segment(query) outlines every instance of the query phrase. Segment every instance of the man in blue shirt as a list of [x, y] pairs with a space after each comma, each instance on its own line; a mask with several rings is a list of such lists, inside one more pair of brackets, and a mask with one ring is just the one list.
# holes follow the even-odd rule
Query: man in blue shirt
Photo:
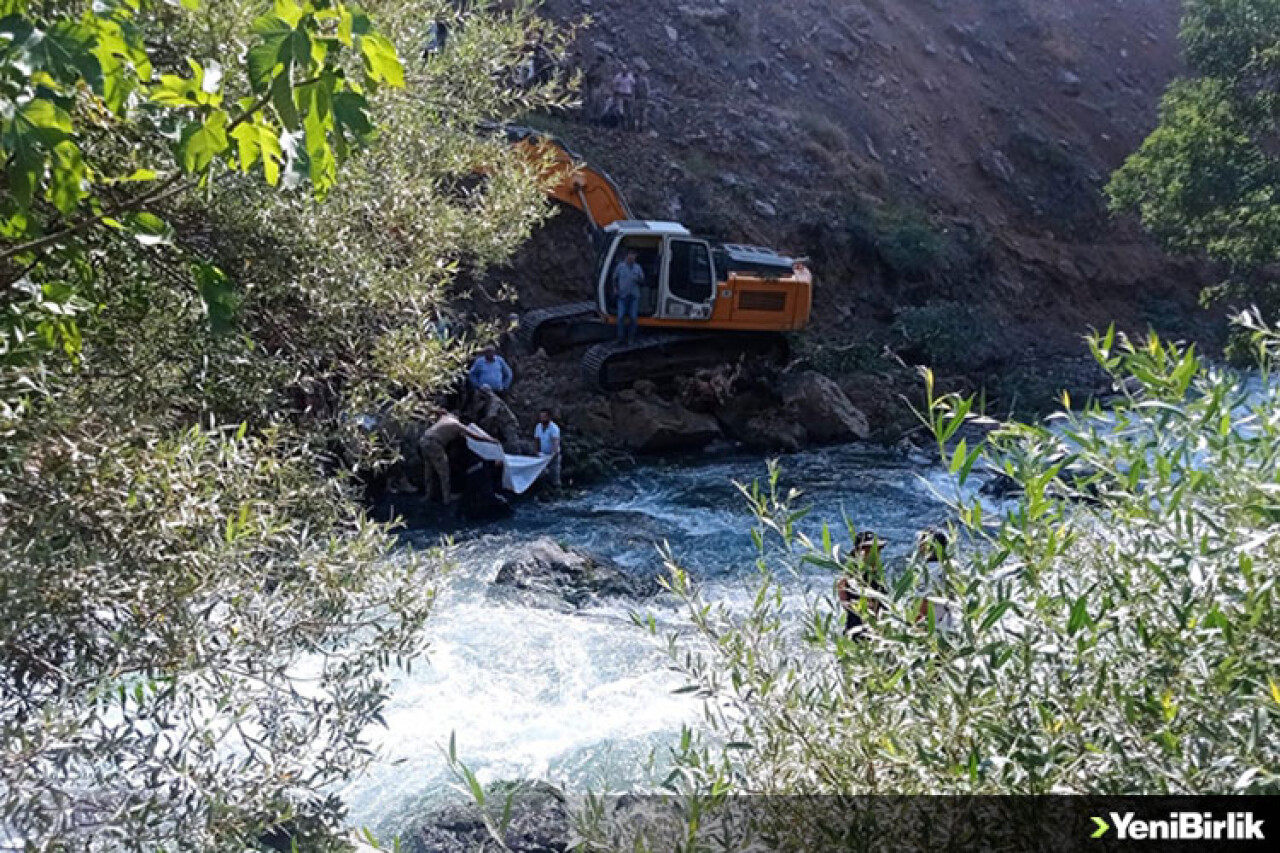
[[561, 432], [559, 427], [553, 420], [550, 410], [542, 409], [539, 414], [539, 422], [535, 428], [535, 439], [538, 443], [540, 456], [551, 458], [546, 470], [550, 484], [558, 489], [561, 485]]
[[617, 296], [617, 342], [634, 341], [638, 326], [638, 313], [640, 290], [645, 280], [644, 272], [637, 262], [637, 254], [635, 250], [628, 250], [625, 261], [616, 268], [614, 278]]
[[474, 362], [468, 374], [469, 384], [474, 389], [479, 389], [487, 387], [500, 394], [505, 393], [511, 386], [513, 379], [513, 371], [502, 356], [498, 355], [493, 347], [489, 346], [484, 349], [481, 356]]

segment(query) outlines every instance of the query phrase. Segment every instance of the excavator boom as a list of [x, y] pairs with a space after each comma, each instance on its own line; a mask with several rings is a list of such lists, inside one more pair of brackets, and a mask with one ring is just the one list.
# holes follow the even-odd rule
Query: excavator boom
[[585, 160], [565, 145], [562, 141], [529, 128], [519, 127], [505, 127], [508, 140], [518, 147], [527, 149], [539, 161], [549, 157], [555, 182], [549, 192], [552, 197], [583, 212], [598, 232], [616, 222], [634, 219], [628, 204], [620, 191], [608, 174], [587, 164]]

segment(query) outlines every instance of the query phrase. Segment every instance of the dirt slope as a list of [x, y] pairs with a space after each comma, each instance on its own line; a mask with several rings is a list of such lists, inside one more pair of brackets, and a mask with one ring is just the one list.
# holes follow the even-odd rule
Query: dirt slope
[[[812, 257], [819, 276], [818, 331], [863, 318], [889, 323], [902, 308], [947, 299], [979, 305], [1003, 322], [1046, 324], [1071, 339], [1086, 325], [1115, 318], [1131, 324], [1191, 311], [1197, 284], [1191, 271], [1159, 254], [1129, 226], [1109, 219], [1100, 190], [1109, 174], [1152, 126], [1159, 95], [1177, 67], [1177, 4], [1164, 0], [906, 0], [871, 2], [727, 0], [690, 3], [548, 0], [547, 13], [567, 21], [589, 13], [595, 22], [580, 41], [579, 63], [588, 68], [597, 58], [647, 67], [656, 93], [652, 133], [639, 135], [571, 122], [549, 123], [615, 176], [642, 215], [678, 219], [714, 236], [772, 244]], [[912, 258], [912, 228], [924, 222], [934, 237]], [[884, 242], [892, 245], [904, 226], [906, 246], [885, 264]]]
[[[647, 71], [655, 93], [650, 129], [645, 134], [602, 128], [578, 115], [535, 119], [610, 172], [641, 216], [678, 220], [714, 238], [764, 243], [811, 259], [817, 282], [814, 326], [801, 343], [815, 366], [874, 396], [898, 393], [884, 346], [911, 364], [928, 363], [974, 388], [984, 386], [1005, 399], [1083, 385], [1080, 334], [1107, 323], [1204, 340], [1217, 334], [1218, 322], [1195, 305], [1204, 272], [1163, 255], [1130, 223], [1110, 218], [1102, 191], [1108, 176], [1154, 124], [1160, 94], [1178, 67], [1178, 4], [1169, 0], [702, 0], [639, 3], [634, 0], [545, 0], [546, 13], [565, 22], [592, 17], [573, 58], [585, 70], [601, 59], [612, 69], [622, 62]], [[537, 237], [508, 272], [527, 308], [579, 298], [589, 290], [590, 262], [580, 216], [569, 210]]]

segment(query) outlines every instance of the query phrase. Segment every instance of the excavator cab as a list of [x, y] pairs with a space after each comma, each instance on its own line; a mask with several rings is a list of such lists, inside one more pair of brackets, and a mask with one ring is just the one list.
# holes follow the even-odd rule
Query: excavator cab
[[613, 273], [632, 250], [645, 273], [639, 305], [639, 326], [677, 329], [713, 329], [723, 331], [780, 332], [801, 330], [807, 325], [811, 311], [812, 277], [803, 263], [764, 248], [734, 244], [715, 245], [696, 237], [678, 223], [627, 220], [613, 223], [602, 230], [603, 238], [596, 268], [596, 310], [610, 323], [616, 322], [616, 296]]
[[606, 241], [597, 266], [597, 307], [600, 314], [613, 321], [616, 309], [615, 270], [633, 250], [646, 277], [641, 289], [638, 313], [643, 325], [665, 325], [665, 321], [690, 322], [707, 321], [712, 317], [715, 294], [715, 270], [711, 245], [706, 241], [694, 238], [687, 229], [675, 223], [624, 221], [611, 224], [605, 229]]

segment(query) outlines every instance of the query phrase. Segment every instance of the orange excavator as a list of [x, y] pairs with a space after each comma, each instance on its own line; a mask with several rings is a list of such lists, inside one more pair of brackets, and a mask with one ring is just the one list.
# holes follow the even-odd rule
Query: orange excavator
[[[534, 130], [505, 127], [509, 142], [552, 170], [552, 197], [583, 212], [591, 223], [597, 252], [593, 300], [529, 312], [521, 318], [519, 336], [527, 346], [552, 352], [592, 343], [582, 362], [588, 380], [607, 390], [627, 387], [638, 379], [659, 380], [685, 374], [702, 367], [736, 360], [744, 354], [786, 357], [785, 333], [803, 330], [809, 322], [812, 303], [812, 274], [803, 262], [762, 247], [734, 244], [718, 244], [696, 237], [678, 223], [636, 219], [614, 182], [558, 140]], [[615, 267], [633, 250], [646, 276], [639, 303], [640, 335], [631, 343], [617, 342], [613, 284]]]

